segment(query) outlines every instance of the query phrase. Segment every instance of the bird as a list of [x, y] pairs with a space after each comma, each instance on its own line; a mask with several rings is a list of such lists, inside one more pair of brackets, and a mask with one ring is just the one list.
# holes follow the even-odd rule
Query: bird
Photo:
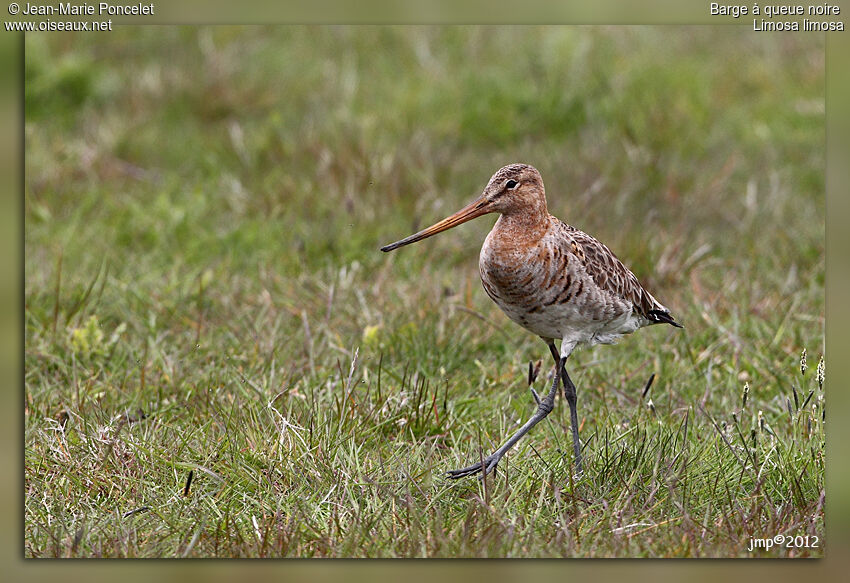
[[[542, 339], [547, 345], [555, 363], [552, 387], [543, 399], [531, 388], [536, 408], [534, 414], [497, 450], [482, 460], [467, 467], [446, 472], [448, 478], [455, 479], [478, 474], [481, 479], [495, 469], [506, 452], [552, 411], [560, 381], [569, 407], [575, 472], [580, 477], [583, 472], [577, 413], [577, 390], [566, 370], [566, 361], [578, 345], [612, 344], [620, 337], [646, 326], [662, 324], [683, 328], [667, 308], [650, 293], [608, 247], [592, 236], [549, 214], [544, 185], [540, 172], [533, 165], [517, 163], [504, 166], [493, 175], [479, 197], [455, 213], [421, 231], [381, 248], [385, 253], [422, 240], [486, 214], [496, 213], [500, 215], [484, 242], [479, 255], [480, 276], [485, 292], [511, 320]], [[554, 343], [560, 340], [560, 350]]]

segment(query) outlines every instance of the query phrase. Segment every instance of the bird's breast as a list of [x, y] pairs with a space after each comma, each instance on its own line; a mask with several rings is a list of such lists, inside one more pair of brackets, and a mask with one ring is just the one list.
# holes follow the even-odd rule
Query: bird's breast
[[580, 258], [569, 251], [570, 243], [549, 235], [528, 241], [502, 237], [495, 228], [488, 236], [480, 253], [479, 266], [482, 283], [487, 294], [511, 320], [541, 337], [562, 339], [574, 334], [582, 341], [587, 341], [603, 324], [624, 314], [626, 307], [599, 288], [588, 274]]
[[549, 337], [560, 338], [557, 328], [551, 318], [546, 318], [544, 302], [548, 299], [547, 295], [558, 276], [559, 269], [556, 265], [554, 252], [543, 240], [530, 245], [518, 240], [507, 240], [492, 231], [485, 241], [479, 259], [479, 267], [482, 284], [487, 294], [510, 319], [536, 334]]

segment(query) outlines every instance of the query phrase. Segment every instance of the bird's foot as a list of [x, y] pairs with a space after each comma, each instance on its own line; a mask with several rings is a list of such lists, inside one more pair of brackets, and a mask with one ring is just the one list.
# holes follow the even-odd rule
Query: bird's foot
[[449, 479], [458, 479], [476, 474], [482, 472], [478, 479], [482, 479], [495, 468], [502, 457], [494, 454], [489, 456], [482, 461], [461, 469], [448, 471], [446, 475]]
[[575, 483], [581, 481], [584, 475], [583, 463], [583, 459], [578, 455], [574, 460], [574, 464], [570, 466], [573, 471], [573, 475], [572, 478]]
[[531, 388], [530, 390], [534, 399], [535, 403], [539, 406], [541, 405], [541, 399], [535, 389]]

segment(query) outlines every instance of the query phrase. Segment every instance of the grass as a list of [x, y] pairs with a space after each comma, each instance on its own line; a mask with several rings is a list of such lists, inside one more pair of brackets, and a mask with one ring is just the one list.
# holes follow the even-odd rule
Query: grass
[[[753, 35], [732, 27], [217, 27], [124, 27], [108, 36], [31, 34], [26, 40], [25, 328], [25, 555], [29, 557], [271, 557], [822, 556], [824, 549], [824, 397], [818, 369], [824, 335], [824, 47], [821, 35]], [[545, 345], [507, 320], [480, 290], [475, 257], [492, 220], [484, 219], [387, 256], [376, 249], [451, 213], [476, 195], [496, 168], [513, 161], [532, 162], [544, 174], [551, 212], [606, 241], [687, 328], [647, 328], [613, 346], [579, 350], [568, 365], [577, 387], [586, 467], [582, 480], [571, 479], [568, 409], [563, 403], [507, 456], [493, 479], [450, 482], [442, 474], [488, 453], [534, 410], [526, 379], [529, 360], [545, 362], [535, 388], [542, 392], [551, 372]], [[818, 536], [819, 547], [748, 552], [750, 540], [779, 534]]]

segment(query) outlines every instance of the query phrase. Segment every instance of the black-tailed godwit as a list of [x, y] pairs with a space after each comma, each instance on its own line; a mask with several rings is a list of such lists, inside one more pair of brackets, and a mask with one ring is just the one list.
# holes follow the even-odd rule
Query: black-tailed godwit
[[[582, 467], [576, 404], [576, 390], [565, 368], [565, 362], [577, 345], [611, 344], [619, 337], [645, 326], [662, 323], [680, 327], [668, 310], [643, 287], [633, 273], [603, 244], [593, 237], [565, 223], [548, 213], [543, 181], [537, 169], [527, 164], [510, 164], [494, 174], [479, 198], [454, 214], [411, 236], [381, 248], [385, 252], [416, 242], [488, 213], [500, 213], [499, 217], [483, 244], [479, 259], [480, 275], [485, 291], [510, 319], [541, 338], [547, 343], [556, 365], [554, 381], [548, 394], [542, 400], [532, 388], [537, 407], [535, 414], [497, 450], [482, 461], [447, 474], [454, 479], [482, 472], [481, 478], [494, 469], [506, 452], [534, 426], [552, 411], [560, 377], [569, 406], [576, 471], [581, 475]], [[561, 340], [560, 352], [555, 345], [555, 340]]]

